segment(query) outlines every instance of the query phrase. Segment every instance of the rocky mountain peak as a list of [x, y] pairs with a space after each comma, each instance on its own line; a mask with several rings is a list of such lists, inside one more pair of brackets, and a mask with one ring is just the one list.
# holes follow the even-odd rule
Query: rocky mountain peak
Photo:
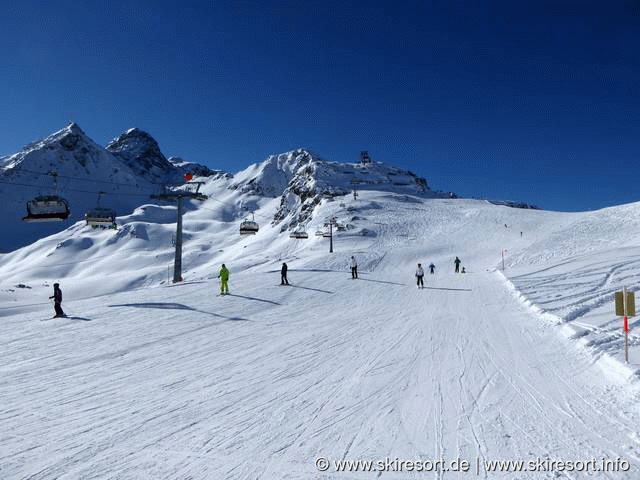
[[174, 170], [173, 166], [162, 153], [156, 140], [149, 134], [137, 128], [131, 128], [113, 140], [106, 146], [106, 150], [123, 160], [134, 172], [154, 182], [161, 182], [166, 179], [168, 173]]

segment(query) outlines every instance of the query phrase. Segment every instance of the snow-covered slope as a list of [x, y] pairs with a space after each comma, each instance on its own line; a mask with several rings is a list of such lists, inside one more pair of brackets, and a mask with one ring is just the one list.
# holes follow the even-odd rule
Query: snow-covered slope
[[[621, 364], [621, 336], [589, 308], [581, 316], [565, 315], [578, 288], [596, 297], [609, 295], [608, 288], [635, 284], [640, 273], [633, 262], [622, 269], [619, 251], [638, 247], [633, 225], [620, 231], [613, 251], [609, 230], [640, 210], [638, 204], [587, 213], [562, 213], [508, 208], [477, 200], [435, 199], [401, 193], [361, 190], [357, 201], [350, 195], [321, 200], [308, 224], [311, 231], [332, 215], [354, 227], [335, 234], [333, 255], [328, 253], [328, 240], [318, 236], [296, 241], [267, 220], [254, 237], [238, 235], [243, 205], [252, 203], [258, 218], [272, 219], [281, 202], [208, 182], [209, 201], [191, 205], [185, 216], [184, 284], [167, 284], [175, 208], [149, 205], [137, 209], [117, 232], [75, 227], [0, 258], [0, 341], [4, 360], [0, 370], [0, 477], [7, 478], [69, 479], [73, 478], [316, 479], [380, 478], [585, 478], [636, 479], [640, 473], [640, 393], [635, 373], [640, 362], [639, 337], [633, 330], [630, 366]], [[53, 310], [46, 300], [54, 280], [61, 282], [68, 319], [49, 320]], [[216, 275], [222, 262], [231, 269], [231, 295], [219, 297]], [[415, 263], [436, 264], [436, 274], [427, 276], [425, 290], [415, 289]], [[373, 461], [370, 473], [340, 471], [342, 461]], [[431, 471], [390, 470], [396, 461], [420, 462]], [[562, 335], [578, 322], [595, 327], [577, 339]], [[359, 260], [360, 279], [352, 281], [346, 264], [352, 254]], [[281, 262], [288, 262], [291, 287], [279, 287]], [[493, 472], [490, 461], [511, 460], [510, 471]], [[460, 256], [468, 273], [454, 275], [452, 259]], [[506, 248], [508, 281], [496, 270]], [[468, 463], [469, 473], [451, 471], [455, 461]], [[557, 302], [549, 313], [529, 303]], [[434, 471], [436, 461], [442, 461], [449, 471]], [[573, 470], [559, 467], [557, 462], [574, 462]], [[568, 273], [578, 270], [579, 286]]]
[[[0, 230], [0, 252], [8, 252], [32, 243], [39, 239], [67, 228], [70, 224], [83, 218], [85, 213], [98, 203], [98, 192], [102, 192], [100, 205], [115, 209], [119, 215], [129, 214], [136, 207], [148, 201], [150, 194], [157, 192], [162, 181], [176, 181], [186, 170], [192, 170], [201, 175], [212, 175], [212, 179], [225, 176], [224, 172], [214, 172], [204, 167], [184, 162], [170, 162], [164, 158], [155, 141], [147, 134], [134, 128], [113, 141], [107, 149], [99, 146], [84, 133], [77, 124], [72, 123], [63, 129], [43, 139], [26, 146], [23, 150], [11, 156], [0, 158], [0, 195], [3, 200], [2, 208], [3, 220]], [[71, 213], [69, 220], [62, 222], [26, 224], [20, 220], [26, 213], [25, 202], [39, 195], [56, 194], [53, 177], [47, 174], [52, 171], [57, 172], [58, 194], [69, 201]]]
[[[184, 283], [167, 284], [175, 208], [148, 205], [123, 218], [119, 231], [93, 231], [78, 223], [70, 229], [0, 258], [0, 347], [3, 353], [0, 387], [0, 478], [90, 478], [299, 479], [404, 478], [579, 478], [636, 479], [640, 473], [640, 393], [635, 373], [640, 363], [640, 339], [633, 324], [630, 366], [621, 364], [622, 338], [612, 315], [585, 308], [578, 317], [571, 304], [609, 296], [609, 288], [636, 285], [640, 272], [633, 261], [621, 266], [638, 244], [633, 225], [624, 228], [622, 219], [640, 217], [638, 204], [587, 213], [562, 213], [508, 208], [476, 200], [426, 198], [420, 195], [362, 189], [357, 200], [350, 195], [321, 199], [307, 225], [310, 233], [331, 216], [353, 227], [336, 233], [332, 255], [326, 238], [293, 239], [271, 220], [281, 207], [281, 200], [211, 182], [204, 186], [211, 199], [190, 206], [185, 216]], [[52, 310], [46, 299], [55, 280], [61, 282], [68, 319], [51, 320]], [[241, 237], [237, 230], [248, 203], [262, 224], [257, 236]], [[223, 262], [231, 269], [231, 296], [217, 296], [217, 271]], [[437, 265], [422, 291], [415, 287], [415, 263]], [[338, 471], [342, 461], [372, 461], [375, 472]], [[423, 471], [406, 469], [379, 472], [395, 461], [423, 462]], [[358, 259], [360, 279], [351, 281], [347, 266], [351, 254]], [[490, 472], [494, 460], [512, 460], [511, 471]], [[580, 337], [563, 335], [579, 323], [594, 327]], [[279, 286], [281, 263], [289, 264], [290, 287]], [[454, 275], [452, 259], [459, 255], [468, 273]], [[496, 269], [506, 248], [508, 281]], [[468, 461], [469, 473], [451, 472], [454, 461]], [[443, 461], [448, 471], [433, 471], [437, 461]], [[572, 471], [558, 466], [559, 462], [574, 462]], [[609, 232], [620, 225], [616, 239]]]

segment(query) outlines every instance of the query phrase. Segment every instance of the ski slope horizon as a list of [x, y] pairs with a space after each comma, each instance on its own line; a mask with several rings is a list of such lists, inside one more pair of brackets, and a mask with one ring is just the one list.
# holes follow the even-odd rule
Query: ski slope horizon
[[[289, 207], [304, 207], [299, 221], [312, 212], [321, 197], [345, 194], [359, 188], [414, 194], [431, 198], [454, 198], [455, 193], [432, 190], [425, 179], [408, 170], [381, 162], [369, 161], [366, 165], [359, 163], [342, 163], [325, 160], [304, 148], [270, 156], [265, 160], [250, 165], [235, 174], [216, 170], [175, 157], [165, 158], [156, 140], [149, 134], [137, 128], [128, 129], [104, 147], [99, 146], [73, 122], [64, 128], [26, 146], [16, 154], [0, 157], [0, 194], [3, 198], [4, 221], [0, 228], [0, 253], [9, 253], [67, 228], [68, 224], [84, 219], [84, 214], [98, 206], [115, 210], [119, 216], [128, 215], [167, 187], [181, 182], [184, 174], [188, 172], [207, 184], [226, 184], [229, 189], [271, 197], [281, 196], [283, 204], [276, 214], [280, 218], [287, 216]], [[27, 202], [38, 195], [60, 195], [71, 205], [69, 221], [33, 224], [22, 222]], [[495, 203], [530, 208], [536, 208], [521, 201], [491, 200]], [[248, 201], [244, 209], [254, 206]]]
[[[1, 415], [0, 472], [1, 478], [216, 478], [317, 479], [371, 478], [371, 474], [317, 469], [317, 460], [468, 460], [483, 478], [513, 478], [514, 472], [488, 472], [484, 463], [493, 459], [583, 461], [620, 458], [629, 464], [626, 471], [597, 472], [597, 478], [636, 478], [640, 472], [639, 391], [640, 338], [633, 318], [629, 364], [624, 364], [621, 321], [613, 313], [613, 293], [624, 286], [634, 291], [640, 287], [640, 257], [635, 233], [640, 225], [640, 203], [589, 212], [569, 213], [509, 208], [480, 200], [425, 198], [407, 193], [361, 190], [357, 200], [350, 195], [321, 200], [304, 225], [311, 238], [297, 241], [272, 220], [282, 201], [212, 182], [204, 187], [211, 200], [190, 204], [184, 217], [183, 283], [170, 284], [176, 207], [145, 204], [119, 220], [119, 231], [93, 230], [82, 223], [0, 257], [0, 338], [4, 354], [0, 404], [8, 406]], [[68, 319], [50, 319], [53, 309], [47, 301], [54, 281], [61, 282]], [[261, 227], [256, 236], [240, 237], [237, 226], [249, 203]], [[347, 227], [334, 236], [334, 253], [328, 253], [328, 239], [313, 235], [332, 216]], [[218, 296], [217, 272], [223, 262], [231, 269], [230, 296]], [[426, 289], [415, 288], [416, 263], [436, 264], [436, 273], [425, 277]], [[554, 471], [545, 476], [531, 470], [517, 478], [581, 478], [588, 473]], [[358, 260], [360, 279], [351, 281], [347, 265], [351, 254]], [[425, 472], [382, 473], [382, 478], [424, 478]], [[279, 286], [281, 262], [289, 264], [290, 287]], [[454, 275], [452, 260], [459, 255], [468, 273]], [[463, 476], [449, 471], [432, 473], [438, 478]], [[506, 250], [504, 273], [500, 254]], [[283, 222], [296, 216], [293, 208]]]

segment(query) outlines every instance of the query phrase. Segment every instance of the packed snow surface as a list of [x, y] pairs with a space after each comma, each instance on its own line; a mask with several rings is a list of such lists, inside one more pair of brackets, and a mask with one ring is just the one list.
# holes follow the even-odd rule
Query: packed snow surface
[[[347, 196], [321, 202], [307, 226], [309, 240], [294, 240], [270, 222], [280, 201], [207, 185], [211, 200], [189, 206], [185, 216], [184, 283], [166, 282], [173, 256], [174, 207], [147, 205], [120, 219], [119, 231], [95, 231], [79, 223], [60, 233], [0, 257], [0, 347], [0, 479], [236, 479], [585, 478], [640, 479], [640, 393], [637, 380], [640, 352], [637, 320], [632, 319], [629, 364], [624, 364], [622, 322], [613, 312], [612, 293], [620, 288], [640, 286], [640, 257], [637, 253], [640, 204], [586, 213], [561, 213], [515, 209], [472, 200], [423, 198], [407, 195], [362, 190], [357, 200]], [[52, 319], [53, 308], [47, 301], [53, 281], [60, 281], [68, 318]], [[261, 228], [256, 236], [240, 237], [237, 229], [251, 201]], [[334, 253], [328, 253], [329, 239], [313, 235], [332, 215], [347, 227], [334, 236]], [[231, 271], [229, 296], [218, 296], [217, 272], [223, 262]], [[435, 275], [426, 274], [424, 290], [416, 288], [414, 273], [417, 263], [437, 265]], [[339, 471], [341, 461], [372, 461], [368, 471]], [[508, 471], [491, 471], [492, 460], [524, 462]], [[290, 286], [279, 286], [281, 262], [288, 262]], [[359, 263], [359, 278], [352, 281], [347, 262], [353, 254]], [[466, 274], [453, 274], [454, 256], [461, 258]]]

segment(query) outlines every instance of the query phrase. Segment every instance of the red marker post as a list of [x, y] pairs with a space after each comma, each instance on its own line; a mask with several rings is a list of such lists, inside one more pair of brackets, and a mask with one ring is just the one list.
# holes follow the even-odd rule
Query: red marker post
[[629, 362], [628, 349], [628, 335], [629, 331], [628, 318], [626, 315], [624, 318], [624, 324], [623, 326], [625, 334], [625, 360], [627, 364]]
[[628, 342], [629, 324], [628, 317], [636, 315], [635, 308], [635, 297], [633, 292], [629, 292], [624, 287], [622, 292], [616, 292], [615, 296], [616, 310], [616, 315], [623, 316], [623, 329], [625, 337], [625, 360], [627, 364], [629, 362], [628, 347]]

